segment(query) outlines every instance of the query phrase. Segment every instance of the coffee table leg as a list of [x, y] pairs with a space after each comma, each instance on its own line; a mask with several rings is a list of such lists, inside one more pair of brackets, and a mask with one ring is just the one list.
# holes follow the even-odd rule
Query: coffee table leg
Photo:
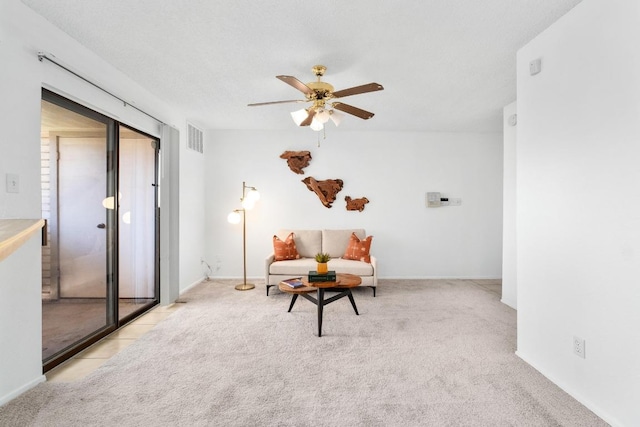
[[292, 298], [288, 311], [289, 312], [291, 311], [297, 299], [298, 295], [299, 294], [293, 294]]
[[318, 337], [321, 337], [322, 325], [323, 310], [324, 302], [324, 289], [322, 288], [318, 288], [318, 299], [317, 303], [318, 317]]
[[348, 294], [347, 294], [353, 308], [357, 316], [358, 315], [359, 315], [355, 302], [354, 297], [353, 299], [352, 293], [350, 289], [348, 289]]

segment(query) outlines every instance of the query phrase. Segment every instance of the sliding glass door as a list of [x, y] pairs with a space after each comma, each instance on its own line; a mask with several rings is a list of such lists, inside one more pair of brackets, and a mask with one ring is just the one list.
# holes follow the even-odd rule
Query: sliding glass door
[[49, 233], [48, 246], [43, 248], [43, 366], [48, 370], [114, 330], [158, 302], [158, 247], [156, 184], [158, 140], [43, 89], [42, 112], [42, 216], [47, 220]]
[[119, 214], [118, 219], [119, 251], [119, 318], [124, 319], [141, 308], [156, 301], [156, 269], [157, 265], [156, 242], [156, 197], [157, 141], [141, 133], [121, 125], [119, 131]]
[[113, 288], [114, 264], [112, 255], [114, 228], [106, 226], [114, 222], [113, 212], [105, 208], [103, 203], [113, 192], [114, 171], [109, 160], [113, 154], [108, 142], [113, 131], [113, 126], [101, 116], [83, 110], [83, 115], [55, 102], [42, 99], [42, 213], [48, 224], [49, 235], [48, 246], [43, 249], [43, 362], [52, 359], [85, 338], [114, 326], [113, 308], [108, 305], [110, 292]]

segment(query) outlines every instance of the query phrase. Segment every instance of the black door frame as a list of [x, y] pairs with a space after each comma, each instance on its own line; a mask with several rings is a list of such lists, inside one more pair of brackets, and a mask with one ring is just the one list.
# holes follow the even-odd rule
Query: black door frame
[[158, 174], [160, 139], [118, 121], [44, 88], [43, 87], [41, 99], [66, 109], [74, 113], [82, 115], [105, 124], [107, 128], [107, 186], [106, 193], [107, 197], [112, 196], [117, 201], [119, 175], [118, 171], [119, 161], [119, 130], [121, 125], [155, 141], [155, 162], [154, 183], [155, 223], [154, 282], [155, 296], [153, 301], [119, 320], [118, 303], [119, 298], [118, 289], [118, 241], [119, 232], [118, 228], [119, 208], [118, 203], [114, 203], [114, 209], [107, 212], [107, 254], [106, 258], [107, 270], [107, 289], [105, 326], [100, 328], [43, 361], [43, 372], [47, 372], [56, 366], [67, 360], [158, 304], [160, 300], [160, 259], [159, 255], [160, 235], [160, 227], [158, 201]]

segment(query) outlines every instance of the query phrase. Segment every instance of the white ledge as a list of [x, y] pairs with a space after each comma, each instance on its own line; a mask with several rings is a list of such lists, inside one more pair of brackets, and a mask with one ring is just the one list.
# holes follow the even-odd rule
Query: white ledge
[[44, 223], [44, 219], [0, 219], [0, 261], [4, 260], [15, 251], [35, 233], [43, 227]]

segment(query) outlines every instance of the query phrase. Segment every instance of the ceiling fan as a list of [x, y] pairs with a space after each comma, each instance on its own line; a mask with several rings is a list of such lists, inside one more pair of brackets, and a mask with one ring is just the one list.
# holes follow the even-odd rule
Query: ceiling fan
[[340, 102], [333, 102], [334, 99], [338, 99], [358, 94], [383, 90], [383, 86], [377, 83], [370, 83], [336, 91], [330, 83], [320, 81], [327, 68], [322, 65], [315, 65], [312, 70], [318, 80], [305, 84], [293, 76], [281, 75], [275, 77], [305, 94], [305, 100], [289, 100], [248, 104], [248, 106], [257, 106], [288, 103], [299, 103], [312, 102], [311, 106], [291, 113], [294, 122], [299, 126], [308, 126], [317, 131], [322, 130], [326, 122], [331, 119], [337, 127], [343, 116], [335, 110], [350, 114], [365, 120], [369, 119], [374, 116], [374, 113]]

